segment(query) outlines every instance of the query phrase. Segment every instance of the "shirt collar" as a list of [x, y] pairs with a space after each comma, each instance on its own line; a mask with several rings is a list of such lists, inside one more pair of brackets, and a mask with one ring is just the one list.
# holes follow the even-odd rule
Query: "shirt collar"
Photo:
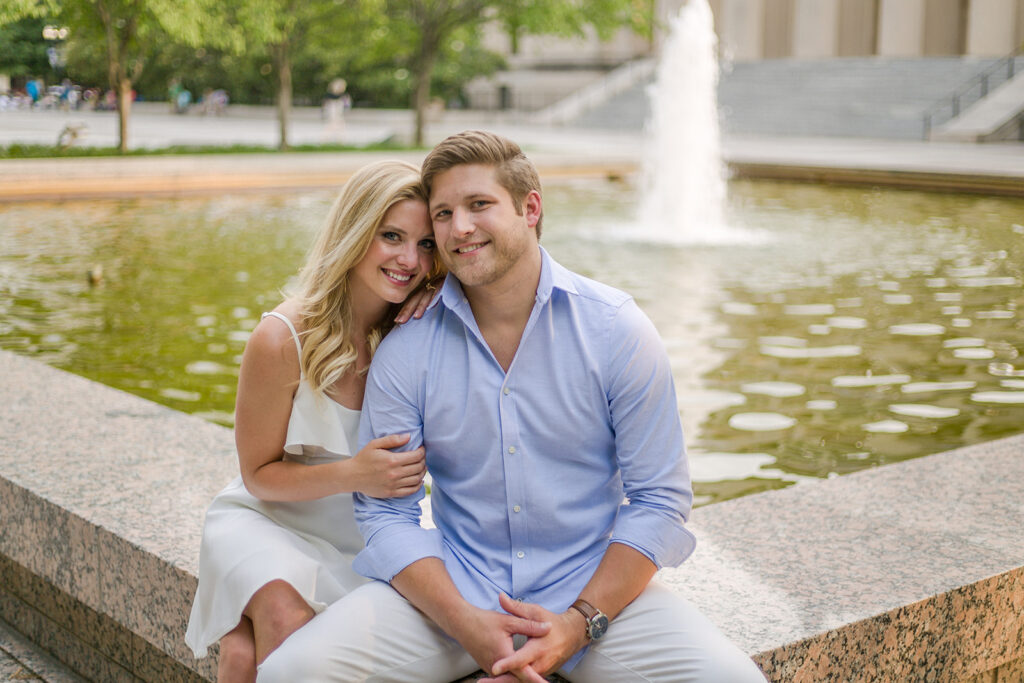
[[450, 309], [454, 309], [458, 303], [461, 303], [465, 297], [461, 287], [461, 283], [449, 272], [441, 287], [439, 295], [435, 297], [428, 306], [428, 310], [438, 305], [443, 301], [446, 307]]
[[554, 261], [543, 247], [539, 247], [542, 259], [541, 273], [536, 296], [536, 302], [543, 304], [549, 300], [554, 289], [558, 289], [574, 295], [577, 291], [570, 271]]
[[[541, 272], [536, 294], [536, 302], [543, 304], [549, 300], [554, 289], [558, 289], [571, 293], [576, 293], [575, 283], [569, 271], [553, 260], [543, 247], [539, 247], [541, 255]], [[428, 310], [443, 301], [445, 306], [452, 310], [458, 310], [467, 303], [461, 284], [453, 274], [449, 272], [441, 288], [439, 296], [435, 297], [429, 305]]]

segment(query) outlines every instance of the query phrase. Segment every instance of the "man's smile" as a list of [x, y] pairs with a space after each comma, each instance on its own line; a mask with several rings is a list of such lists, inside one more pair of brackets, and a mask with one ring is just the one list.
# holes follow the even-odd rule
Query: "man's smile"
[[459, 254], [466, 254], [474, 252], [485, 246], [486, 246], [487, 242], [481, 242], [457, 247], [454, 251]]

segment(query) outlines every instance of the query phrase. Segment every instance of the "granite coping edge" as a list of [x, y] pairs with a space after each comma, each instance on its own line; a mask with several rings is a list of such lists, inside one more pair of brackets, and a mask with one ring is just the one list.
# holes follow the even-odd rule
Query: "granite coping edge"
[[[751, 655], [770, 679], [792, 682], [910, 680], [959, 681], [995, 670], [1001, 666], [1019, 661], [1024, 653], [1024, 566], [871, 617]], [[926, 677], [940, 671], [941, 678]]]
[[[721, 605], [706, 610], [747, 652], [770, 652], [880, 617], [886, 613], [978, 583], [1011, 568], [1024, 567], [1024, 558], [1004, 553], [1001, 536], [992, 541], [998, 548], [963, 581], [951, 576], [923, 589], [917, 576], [910, 577], [913, 591], [885, 609], [820, 615], [789, 624], [791, 630], [759, 635], [756, 622], [775, 619], [779, 609], [797, 611], [810, 606], [774, 584], [770, 573], [758, 566], [764, 559], [741, 533], [722, 534], [740, 517], [767, 517], [757, 510], [791, 507], [795, 498], [831, 511], [838, 491], [871, 488], [876, 482], [907, 477], [928, 483], [920, 474], [966, 464], [974, 466], [973, 477], [991, 465], [1024, 452], [1023, 435], [841, 477], [700, 508], [695, 513], [693, 526], [707, 552], [662, 576], [681, 578], [675, 587], [706, 609], [710, 596], [732, 595], [723, 618]], [[83, 601], [138, 631], [165, 651], [181, 653], [183, 625], [194, 588], [196, 560], [203, 511], [211, 496], [238, 470], [231, 454], [209, 459], [205, 468], [193, 448], [184, 454], [182, 462], [158, 474], [159, 481], [142, 480], [140, 491], [149, 497], [163, 485], [179, 489], [184, 476], [202, 479], [202, 486], [174, 502], [188, 509], [183, 517], [171, 515], [154, 519], [175, 532], [169, 546], [166, 538], [119, 518], [118, 506], [134, 506], [139, 499], [91, 489], [86, 492], [108, 496], [102, 505], [93, 505], [46, 475], [12, 482], [65, 518], [95, 532], [94, 545], [106, 552], [104, 564], [122, 572], [135, 567], [144, 584], [119, 593], [102, 590], [78, 592]], [[121, 427], [140, 420], [147, 431], [157, 425], [164, 431], [213, 434], [217, 448], [223, 448], [231, 431], [8, 352], [0, 352], [0, 366], [8, 384], [0, 383], [0, 394], [11, 388], [9, 382], [19, 382], [20, 403], [0, 409], [0, 428], [34, 423], [46, 439], [55, 437], [40, 418], [51, 421], [72, 414], [84, 413], [72, 427], [73, 434], [89, 434], [105, 443], [117, 443], [126, 437]], [[171, 621], [132, 611], [135, 589], [144, 594], [147, 586], [175, 586], [161, 608], [176, 615]], [[766, 586], [783, 597], [777, 605], [750, 597]], [[25, 451], [7, 440], [0, 448], [0, 466], [11, 464], [11, 451]], [[131, 470], [161, 468], [144, 459], [121, 461]], [[177, 454], [182, 445], [157, 442], [155, 447]], [[739, 607], [753, 607], [750, 619], [735, 618]], [[99, 598], [103, 594], [120, 596], [114, 607]], [[72, 440], [77, 449], [94, 442], [83, 437]], [[68, 396], [56, 396], [46, 388], [59, 385]], [[46, 578], [62, 581], [53, 563]], [[1024, 521], [1024, 505], [1008, 511]], [[101, 578], [101, 585], [111, 586], [111, 577]], [[772, 648], [757, 645], [774, 640]], [[183, 541], [187, 549], [171, 547]], [[127, 475], [127, 484], [140, 484]], [[848, 506], [860, 503], [842, 500]]]
[[[1024, 527], [1024, 435], [1017, 435], [894, 464], [697, 508], [689, 525], [699, 539], [696, 553], [680, 568], [662, 570], [660, 577], [696, 604], [748, 652], [765, 651], [850, 624], [1024, 567], [1024, 548], [1017, 531]], [[730, 595], [724, 606], [715, 597]]]

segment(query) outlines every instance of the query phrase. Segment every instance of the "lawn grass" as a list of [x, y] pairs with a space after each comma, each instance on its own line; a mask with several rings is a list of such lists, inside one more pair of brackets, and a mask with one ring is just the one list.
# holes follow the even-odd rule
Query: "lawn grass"
[[[103, 147], [73, 146], [65, 148], [40, 144], [13, 144], [6, 146], [0, 146], [0, 159], [62, 158], [175, 155], [276, 153], [281, 151], [275, 147], [255, 145], [197, 146], [173, 146], [150, 149], [133, 149], [123, 154], [117, 147]], [[360, 146], [339, 144], [296, 145], [290, 146], [287, 152], [307, 153], [320, 152], [393, 151], [408, 151], [416, 148], [389, 140]]]

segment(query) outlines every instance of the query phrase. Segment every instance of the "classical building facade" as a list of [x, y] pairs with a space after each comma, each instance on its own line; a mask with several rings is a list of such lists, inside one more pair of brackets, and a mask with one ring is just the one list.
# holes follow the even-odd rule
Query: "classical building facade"
[[[1007, 55], [1024, 44], [1024, 0], [710, 0], [723, 53], [736, 61], [791, 57], [800, 58], [822, 58], [856, 56], [916, 57], [920, 56], [963, 55], [986, 57]], [[679, 0], [661, 3], [662, 15], [681, 5]]]
[[[743, 62], [782, 58], [815, 59], [873, 56], [906, 58], [940, 56], [1002, 57], [1024, 45], [1024, 0], [707, 0], [712, 10], [721, 54], [726, 61]], [[480, 79], [465, 88], [471, 108], [539, 110], [569, 93], [601, 79], [610, 69], [627, 62], [655, 57], [664, 34], [656, 28], [653, 39], [645, 39], [624, 28], [606, 42], [591, 34], [579, 39], [565, 39], [548, 36], [526, 36], [515, 46], [496, 25], [486, 30], [485, 43], [492, 49], [507, 56], [508, 69], [488, 79]], [[662, 28], [687, 0], [656, 0], [655, 25]]]

